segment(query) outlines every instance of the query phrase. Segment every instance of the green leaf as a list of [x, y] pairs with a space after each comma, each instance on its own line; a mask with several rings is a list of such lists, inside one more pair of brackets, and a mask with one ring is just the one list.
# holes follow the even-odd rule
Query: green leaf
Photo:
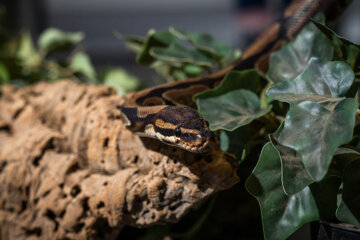
[[196, 95], [194, 98], [195, 102], [197, 99], [204, 98], [219, 96], [236, 89], [246, 89], [256, 93], [258, 92], [260, 85], [260, 79], [258, 73], [254, 70], [250, 69], [252, 70], [236, 71], [232, 71], [228, 72], [219, 86], [215, 88], [201, 93]]
[[86, 80], [91, 83], [96, 84], [97, 82], [97, 77], [96, 72], [91, 62], [90, 58], [86, 53], [82, 52], [77, 52], [72, 58], [69, 67], [71, 69], [76, 73], [79, 73], [85, 76]]
[[[278, 51], [272, 54], [270, 57], [269, 69], [267, 73], [267, 76], [271, 81], [276, 83], [295, 78], [300, 73], [303, 71], [311, 57], [316, 57], [326, 61], [332, 60], [333, 53], [333, 49], [327, 38], [318, 30], [314, 24], [310, 23], [297, 35], [294, 41], [288, 43]], [[317, 18], [320, 22], [324, 22], [324, 15], [318, 15]]]
[[271, 109], [270, 105], [264, 109], [260, 109], [260, 103], [259, 99], [256, 94], [248, 90], [243, 89], [239, 89], [224, 94], [220, 96], [211, 98], [203, 99], [198, 100], [199, 111], [202, 116], [209, 122], [210, 128], [212, 131], [220, 129], [232, 131], [251, 122], [255, 119], [260, 117], [264, 115]]
[[181, 44], [177, 42], [173, 42], [167, 47], [152, 47], [150, 51], [150, 55], [157, 59], [165, 62], [178, 63], [182, 64], [184, 63], [188, 63], [201, 66], [210, 67], [212, 66], [212, 60], [205, 55], [193, 48], [190, 48], [182, 46]]
[[3, 63], [0, 62], [0, 85], [3, 84], [9, 84], [10, 82], [10, 75], [6, 67]]
[[318, 220], [323, 216], [327, 218], [333, 214], [336, 208], [336, 195], [340, 182], [338, 178], [327, 178], [323, 181], [319, 183], [313, 183], [310, 187], [306, 187], [300, 192], [290, 196], [286, 195], [283, 189], [281, 181], [281, 166], [279, 154], [276, 149], [271, 143], [267, 143], [262, 149], [258, 163], [246, 182], [246, 188], [258, 201], [261, 209], [264, 237], [267, 240], [282, 240], [288, 237], [299, 228], [306, 223], [313, 221]]
[[198, 66], [190, 64], [186, 64], [184, 67], [184, 71], [188, 76], [192, 77], [201, 76], [203, 74], [204, 70], [204, 69]]
[[171, 33], [168, 31], [164, 31], [156, 32], [153, 30], [149, 30], [149, 35], [146, 39], [142, 50], [137, 57], [137, 61], [138, 63], [143, 65], [148, 66], [153, 63], [156, 59], [150, 55], [150, 52], [151, 48], [156, 47], [166, 47], [170, 45], [171, 43], [176, 42], [178, 41], [176, 37]]
[[230, 55], [225, 57], [220, 60], [222, 65], [221, 67], [223, 68], [224, 67], [228, 66], [233, 63], [234, 63], [234, 61], [240, 58], [242, 54], [242, 51], [239, 49], [234, 49]]
[[124, 35], [119, 36], [123, 39], [127, 48], [136, 53], [140, 53], [143, 48], [143, 46], [145, 43], [145, 39], [144, 39], [141, 37], [138, 36]]
[[278, 151], [281, 162], [282, 183], [283, 185], [284, 191], [287, 195], [291, 195], [295, 194], [299, 192], [309, 185], [315, 181], [311, 177], [306, 169], [304, 164], [303, 164], [301, 156], [294, 150], [279, 143], [278, 138], [284, 126], [283, 122], [276, 132], [270, 135], [270, 140], [273, 145]]
[[110, 69], [105, 72], [103, 80], [104, 84], [112, 87], [116, 90], [118, 95], [124, 95], [129, 92], [138, 90], [140, 85], [138, 79], [135, 77], [129, 74], [124, 70], [119, 68], [114, 68], [116, 69]]
[[232, 51], [230, 47], [223, 43], [216, 41], [212, 36], [208, 34], [198, 33], [191, 33], [181, 29], [172, 27], [172, 28], [168, 29], [177, 36], [183, 39], [189, 40], [194, 46], [197, 49], [205, 52], [209, 55], [214, 57], [216, 59], [220, 59], [231, 55]]
[[222, 150], [228, 153], [235, 155], [238, 160], [240, 161], [244, 160], [244, 153], [248, 154], [251, 150], [251, 139], [253, 135], [253, 133], [249, 129], [245, 127], [242, 127], [230, 132], [228, 131], [221, 131], [221, 132], [219, 136], [220, 140], [220, 146]]
[[174, 78], [176, 80], [182, 80], [187, 78], [187, 76], [185, 72], [179, 69], [175, 69], [171, 71], [172, 78]]
[[37, 52], [35, 48], [29, 32], [27, 31], [25, 31], [21, 33], [19, 41], [19, 46], [16, 54], [18, 58], [25, 62], [33, 59], [39, 57]]
[[349, 63], [353, 69], [357, 72], [360, 71], [360, 45], [353, 43], [350, 41], [337, 35], [336, 33], [321, 22], [319, 22], [313, 19], [310, 20], [316, 25], [316, 26], [330, 41], [334, 48], [338, 58], [339, 58]]
[[232, 131], [239, 127], [246, 125], [255, 119], [264, 115], [269, 111], [271, 107], [270, 105], [263, 109], [260, 108], [260, 102], [257, 95], [246, 89], [255, 89], [254, 84], [246, 85], [247, 82], [251, 81], [255, 81], [257, 74], [253, 70], [238, 72], [230, 72], [225, 78], [220, 86], [212, 90], [196, 95], [195, 98], [200, 113], [209, 123], [211, 131], [220, 129]]
[[334, 155], [338, 155], [349, 154], [353, 155], [360, 156], [360, 152], [357, 151], [352, 149], [343, 147], [340, 147], [336, 149]]
[[[334, 176], [338, 177], [343, 178], [343, 172], [346, 166], [351, 162], [357, 159], [359, 159], [360, 155], [358, 151], [344, 147], [341, 147], [337, 149], [336, 150], [330, 166], [326, 175], [327, 176]], [[338, 204], [340, 200], [338, 197]]]
[[343, 172], [343, 185], [342, 198], [339, 206], [336, 212], [336, 215], [339, 220], [347, 223], [352, 224], [359, 228], [360, 228], [360, 204], [359, 206], [360, 198], [360, 176], [359, 172], [360, 172], [360, 160], [354, 160], [348, 164], [345, 168]]
[[[282, 182], [284, 190], [287, 195], [292, 195], [299, 192], [307, 186], [314, 182], [314, 181], [302, 161], [301, 155], [291, 148], [284, 146], [279, 143], [278, 138], [284, 126], [283, 122], [276, 132], [270, 135], [270, 139], [272, 144], [276, 148], [279, 153], [280, 158], [281, 162]], [[335, 150], [334, 155], [349, 155], [350, 158], [354, 156], [359, 157], [360, 153], [354, 150], [347, 148], [340, 147]], [[341, 164], [336, 164], [336, 169], [331, 169], [333, 173], [339, 168], [341, 168]], [[342, 158], [340, 162], [344, 162], [348, 160]], [[329, 174], [332, 176], [340, 176], [339, 174]], [[333, 161], [333, 165], [335, 164]]]
[[319, 181], [325, 176], [336, 149], [341, 145], [351, 140], [355, 123], [355, 115], [358, 104], [355, 99], [345, 99], [335, 104], [333, 109], [330, 110], [317, 103], [309, 101], [305, 101], [295, 105], [292, 105], [285, 119], [284, 128], [281, 132], [279, 138], [280, 144], [292, 148], [301, 155], [303, 163], [311, 176], [314, 180]]
[[45, 53], [59, 51], [66, 51], [70, 49], [84, 38], [84, 34], [80, 32], [75, 32], [73, 33], [69, 32], [65, 32], [55, 28], [48, 28], [41, 34], [38, 40], [38, 45], [40, 50]]
[[336, 98], [344, 96], [349, 89], [354, 79], [354, 73], [347, 63], [340, 61], [327, 62], [317, 58], [311, 58], [303, 72], [294, 79], [283, 81], [276, 84], [267, 90], [267, 95], [274, 99], [291, 103], [294, 102], [306, 100], [317, 102], [335, 101], [330, 98]]

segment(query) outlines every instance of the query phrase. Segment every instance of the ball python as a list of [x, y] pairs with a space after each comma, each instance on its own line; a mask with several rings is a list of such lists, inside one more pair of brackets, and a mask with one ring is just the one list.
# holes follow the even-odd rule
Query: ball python
[[296, 35], [307, 23], [310, 18], [320, 11], [326, 11], [326, 9], [338, 9], [339, 7], [334, 8], [334, 1], [316, 0], [299, 0], [292, 3], [285, 11], [281, 19], [272, 25], [245, 51], [241, 57], [228, 67], [216, 73], [203, 77], [194, 78], [160, 85], [137, 92], [125, 101], [121, 108], [122, 116], [124, 122], [128, 129], [141, 136], [155, 138], [167, 144], [176, 146], [195, 153], [200, 153], [208, 151], [214, 142], [214, 135], [209, 128], [208, 122], [202, 118], [195, 109], [195, 105], [192, 101], [192, 97], [196, 94], [219, 85], [226, 73], [232, 70], [241, 70], [255, 67], [260, 73], [265, 73], [268, 66], [268, 60], [271, 53], [277, 50], [283, 45], [285, 41], [294, 39]]

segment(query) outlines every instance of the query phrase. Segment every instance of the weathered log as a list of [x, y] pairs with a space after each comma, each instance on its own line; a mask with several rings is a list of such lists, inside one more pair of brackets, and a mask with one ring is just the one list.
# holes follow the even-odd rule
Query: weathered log
[[0, 239], [57, 239], [114, 238], [124, 225], [144, 227], [159, 223], [176, 222], [191, 208], [215, 192], [231, 187], [239, 180], [235, 172], [237, 165], [233, 159], [217, 148], [205, 155], [195, 154], [162, 144], [156, 140], [141, 138], [126, 129], [121, 121], [120, 106], [125, 99], [116, 95], [113, 89], [103, 86], [84, 85], [65, 80], [52, 84], [42, 83], [23, 89], [7, 86], [3, 86], [0, 98]]

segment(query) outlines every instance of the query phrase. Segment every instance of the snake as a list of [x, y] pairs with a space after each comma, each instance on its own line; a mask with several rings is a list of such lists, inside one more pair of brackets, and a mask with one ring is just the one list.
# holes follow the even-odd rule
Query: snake
[[[307, 0], [298, 0], [292, 2], [285, 10], [280, 19], [267, 28], [244, 52], [240, 58], [236, 60], [229, 66], [215, 73], [205, 76], [167, 83], [139, 91], [127, 98], [121, 108], [122, 118], [126, 127], [133, 132], [141, 136], [146, 137], [155, 138], [166, 144], [178, 147], [194, 153], [203, 153], [208, 151], [213, 145], [215, 141], [215, 134], [210, 130], [208, 122], [197, 112], [196, 107], [192, 99], [194, 95], [209, 89], [212, 89], [218, 86], [229, 71], [250, 69], [255, 68], [260, 74], [264, 74], [268, 67], [270, 54], [282, 47], [286, 41], [293, 40], [299, 31], [308, 23], [309, 19], [322, 10], [328, 18], [327, 10], [342, 9], [351, 1]], [[338, 4], [343, 4], [339, 8]], [[337, 4], [335, 8], [333, 4]]]

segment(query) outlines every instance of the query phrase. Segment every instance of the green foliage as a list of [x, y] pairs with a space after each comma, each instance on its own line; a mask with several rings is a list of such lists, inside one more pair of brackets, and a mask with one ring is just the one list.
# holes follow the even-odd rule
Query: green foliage
[[347, 165], [343, 171], [343, 187], [342, 198], [339, 206], [336, 212], [336, 215], [339, 220], [345, 222], [352, 224], [359, 228], [360, 228], [360, 207], [359, 203], [360, 197], [360, 187], [359, 189], [360, 175], [359, 173], [360, 169], [360, 163], [359, 159], [358, 159], [351, 162]]
[[264, 109], [260, 109], [260, 103], [259, 99], [257, 95], [248, 90], [242, 89], [231, 91], [218, 97], [207, 98], [205, 101], [201, 99], [198, 101], [199, 111], [202, 115], [202, 116], [210, 121], [210, 130], [216, 130], [221, 129], [231, 131], [236, 129], [244, 125], [248, 124], [255, 119], [260, 117], [266, 114], [270, 110], [271, 106], [269, 106]]
[[360, 72], [360, 45], [350, 42], [350, 41], [339, 36], [333, 31], [321, 22], [317, 21], [317, 19], [312, 19], [312, 21], [325, 36], [329, 39], [331, 43], [334, 48], [337, 58], [347, 62], [353, 68], [355, 72]]
[[39, 50], [45, 54], [47, 53], [61, 51], [65, 51], [69, 50], [75, 46], [78, 43], [83, 40], [84, 36], [84, 34], [80, 32], [70, 33], [72, 32], [65, 32], [55, 28], [48, 28], [41, 34], [38, 40], [38, 44]]
[[124, 70], [120, 68], [112, 68], [114, 69], [109, 69], [104, 72], [103, 75], [103, 82], [104, 84], [112, 87], [116, 90], [118, 95], [124, 95], [129, 92], [139, 89], [140, 85], [139, 81], [134, 77], [130, 75]]
[[329, 62], [324, 62], [323, 60], [316, 58], [311, 58], [303, 71], [297, 76], [295, 78], [280, 82], [274, 85], [274, 86], [267, 90], [267, 95], [272, 98], [281, 101], [291, 103], [302, 102], [300, 101], [308, 100], [320, 103], [328, 103], [340, 101], [340, 98], [344, 96], [352, 84], [354, 79], [354, 74], [349, 65], [344, 62], [339, 61]]
[[[359, 126], [355, 119], [359, 117], [358, 102], [354, 97], [354, 89], [358, 90], [354, 72], [359, 68], [357, 45], [337, 36], [323, 24], [324, 20], [322, 16], [317, 16], [318, 22], [309, 23], [299, 34], [294, 41], [287, 43], [277, 52], [273, 53], [270, 59], [270, 66], [266, 76], [268, 83], [261, 82], [259, 77], [251, 70], [239, 72], [235, 71], [229, 72], [219, 87], [197, 95], [195, 99], [200, 113], [208, 121], [212, 130], [220, 130], [220, 141], [222, 149], [234, 153], [243, 160], [247, 158], [249, 146], [265, 144], [257, 164], [246, 184], [248, 191], [258, 200], [261, 210], [265, 239], [285, 239], [305, 223], [316, 220], [331, 220], [337, 218], [342, 221], [359, 226], [360, 219], [358, 177], [359, 173], [358, 154], [355, 150], [360, 145], [354, 140], [354, 129]], [[257, 135], [263, 138], [248, 135], [254, 127], [258, 131]], [[264, 135], [272, 132], [277, 128], [275, 132], [269, 135], [270, 141], [266, 143]], [[337, 205], [338, 196], [342, 197], [341, 204]]]
[[177, 42], [175, 42], [165, 47], [152, 47], [150, 51], [151, 56], [161, 61], [166, 62], [174, 65], [179, 64], [180, 66], [185, 63], [187, 63], [205, 67], [211, 67], [211, 59], [202, 54], [195, 49], [189, 48], [183, 46]]
[[0, 63], [0, 85], [2, 84], [6, 84], [10, 82], [10, 77], [8, 71], [4, 65], [5, 64]]
[[304, 101], [296, 105], [291, 106], [285, 120], [284, 127], [280, 134], [279, 139], [280, 144], [291, 148], [301, 155], [302, 161], [310, 175], [315, 181], [320, 181], [325, 175], [333, 157], [337, 147], [350, 141], [351, 140], [355, 123], [355, 114], [358, 104], [355, 99], [344, 99], [338, 103], [330, 110], [317, 103], [309, 101]]
[[[320, 182], [306, 187], [299, 192], [291, 195], [285, 193], [282, 185], [281, 164], [279, 153], [272, 143], [267, 143], [263, 148], [256, 166], [252, 173], [247, 180], [246, 187], [251, 194], [256, 197], [259, 202], [261, 210], [264, 234], [265, 239], [273, 240], [285, 239], [290, 236], [293, 232], [304, 224], [316, 220], [320, 220], [322, 215], [329, 215], [326, 212], [336, 209], [336, 202], [337, 190], [340, 184], [340, 179], [335, 177], [330, 177], [325, 179]], [[329, 203], [325, 209], [322, 205], [323, 201]], [[321, 196], [324, 196], [328, 199], [321, 199]]]
[[122, 36], [125, 42], [126, 46], [137, 54], [137, 63], [154, 68], [157, 72], [164, 76], [170, 81], [179, 80], [191, 77], [201, 76], [228, 65], [241, 55], [241, 51], [237, 50], [233, 51], [231, 48], [224, 44], [215, 40], [211, 35], [200, 33], [193, 33], [177, 28], [171, 27], [167, 30], [160, 31], [150, 30], [145, 38], [133, 36]]
[[[330, 43], [324, 35], [318, 30], [314, 24], [309, 24], [302, 29], [301, 33], [297, 35], [294, 41], [288, 43], [279, 50], [271, 55], [269, 67], [267, 74], [268, 79], [273, 82], [278, 82], [288, 80], [293, 78], [303, 71], [311, 57], [316, 57], [325, 60], [331, 60], [333, 55], [333, 50]], [[316, 19], [323, 23], [325, 20], [323, 15], [318, 15]]]
[[[211, 130], [224, 129], [222, 130], [232, 131], [240, 127], [248, 124], [255, 119], [264, 115], [269, 111], [271, 107], [270, 105], [263, 109], [260, 108], [260, 101], [257, 95], [253, 92], [247, 89], [251, 88], [255, 90], [254, 86], [259, 80], [257, 73], [252, 70], [241, 72], [233, 71], [226, 76], [220, 86], [210, 91], [203, 93], [201, 93], [195, 97], [199, 112], [203, 117], [209, 121]], [[250, 84], [246, 83], [253, 82]]]
[[97, 78], [95, 70], [91, 62], [90, 58], [86, 53], [82, 52], [78, 52], [74, 54], [74, 55], [71, 59], [70, 63], [69, 68], [76, 73], [80, 74], [86, 77], [87, 80], [91, 83], [95, 83], [97, 82]]
[[205, 53], [209, 56], [215, 59], [221, 59], [225, 57], [229, 56], [232, 54], [232, 50], [226, 45], [222, 43], [215, 40], [212, 36], [207, 34], [191, 33], [181, 29], [177, 28], [170, 28], [170, 31], [180, 38], [186, 40], [187, 40], [192, 43], [195, 47], [197, 49]]
[[[79, 43], [84, 38], [84, 34], [80, 32], [71, 33], [62, 31], [54, 28], [48, 28], [39, 37], [37, 46], [36, 47], [28, 31], [22, 31], [17, 37], [13, 38], [8, 37], [0, 40], [0, 84], [12, 84], [22, 86], [44, 80], [52, 82], [60, 79], [67, 78], [76, 81], [82, 81], [94, 84], [107, 84], [115, 88], [119, 94], [122, 94], [139, 89], [139, 83], [137, 79], [119, 68], [109, 69], [102, 73], [97, 73], [92, 63], [90, 58], [85, 52], [73, 51]], [[67, 59], [61, 59], [55, 56], [59, 51], [67, 55]]]

